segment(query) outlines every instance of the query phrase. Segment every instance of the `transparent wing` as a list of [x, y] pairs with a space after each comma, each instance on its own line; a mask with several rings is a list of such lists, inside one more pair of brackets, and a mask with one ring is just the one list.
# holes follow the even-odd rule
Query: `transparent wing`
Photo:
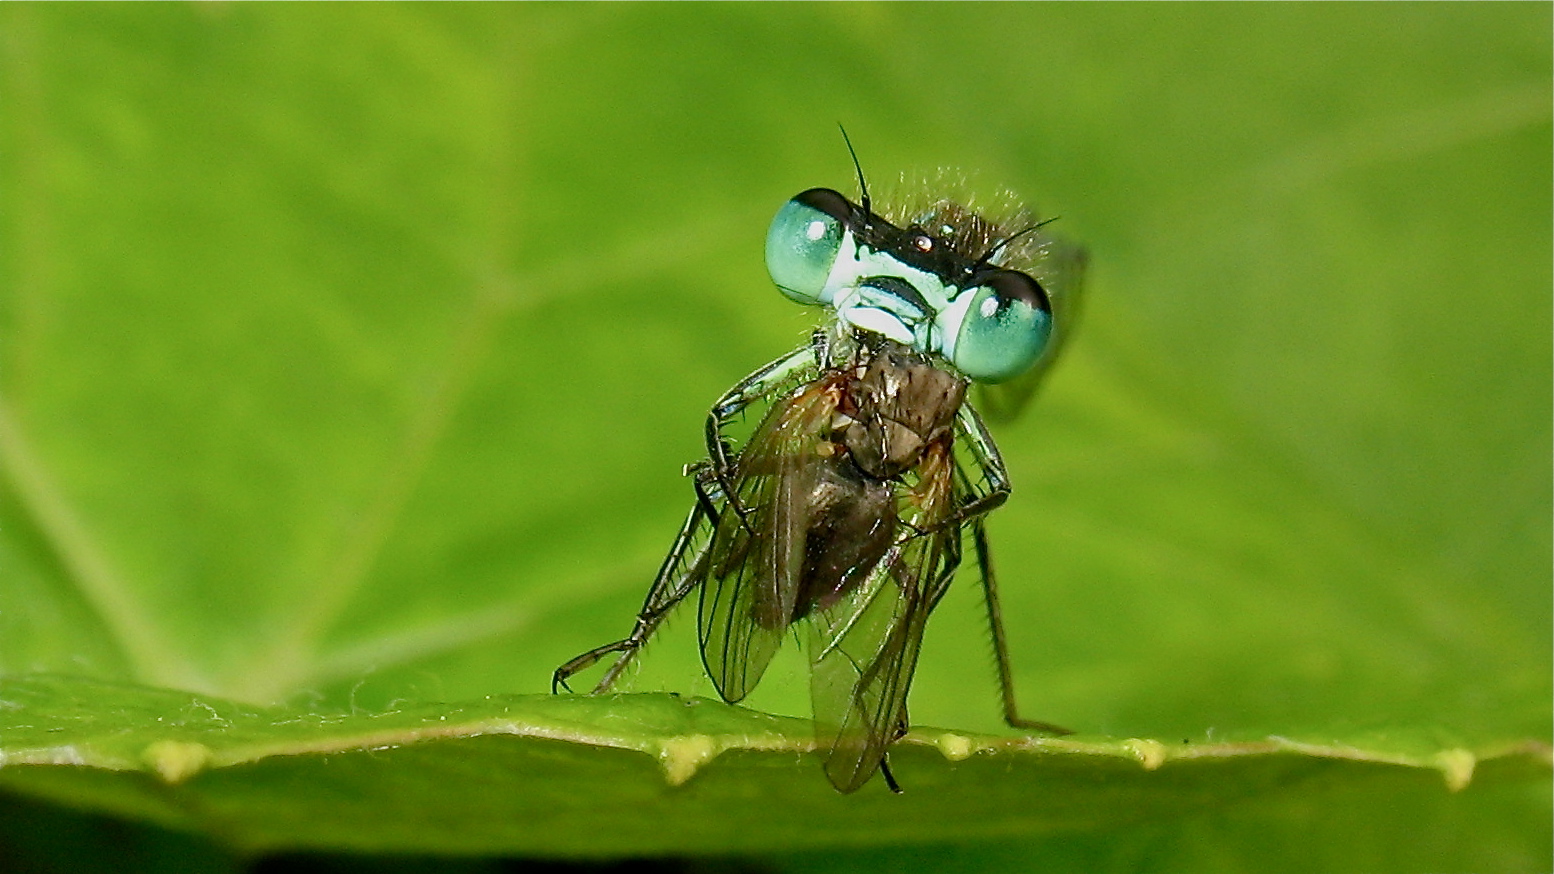
[[797, 393], [775, 402], [735, 463], [732, 487], [744, 515], [729, 506], [720, 514], [709, 549], [699, 611], [699, 638], [703, 661], [721, 696], [728, 702], [739, 702], [755, 687], [779, 645], [794, 615], [796, 602], [822, 442], [836, 408], [836, 393], [823, 382], [812, 383]]
[[1052, 341], [1045, 353], [1030, 370], [1010, 381], [995, 385], [978, 385], [978, 406], [985, 416], [996, 422], [1006, 422], [1016, 417], [1032, 398], [1048, 370], [1066, 345], [1079, 315], [1085, 269], [1088, 257], [1084, 249], [1038, 232], [1037, 257], [1025, 270], [1038, 281], [1047, 293], [1052, 307], [1054, 320]]
[[953, 457], [946, 443], [932, 446], [918, 469], [918, 481], [905, 493], [902, 510], [904, 539], [885, 556], [865, 584], [833, 608], [816, 611], [810, 622], [811, 695], [818, 741], [828, 751], [825, 769], [833, 785], [842, 793], [856, 791], [879, 769], [888, 746], [904, 734], [908, 726], [907, 696], [928, 615], [943, 593], [960, 561], [960, 527], [941, 524], [954, 508]]

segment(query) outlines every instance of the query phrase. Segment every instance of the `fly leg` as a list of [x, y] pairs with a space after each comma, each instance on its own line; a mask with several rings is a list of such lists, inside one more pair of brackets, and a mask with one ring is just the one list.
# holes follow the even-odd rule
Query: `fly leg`
[[983, 583], [1000, 684], [1005, 721], [1012, 727], [1059, 735], [1073, 734], [1071, 730], [1048, 723], [1024, 718], [1020, 716], [1016, 702], [1010, 660], [984, 522], [980, 517], [969, 522]]
[[893, 736], [887, 744], [886, 751], [881, 754], [880, 767], [881, 773], [889, 791], [894, 794], [899, 795], [904, 794], [904, 791], [894, 776], [888, 762], [889, 748], [906, 735], [909, 730], [908, 721], [903, 708], [903, 712], [894, 729]]
[[564, 688], [570, 690], [566, 680], [612, 654], [620, 654], [591, 692], [596, 695], [608, 690], [674, 607], [704, 578], [707, 561], [707, 541], [710, 535], [709, 510], [699, 502], [692, 510], [649, 591], [631, 632], [626, 638], [596, 647], [573, 658], [556, 669], [552, 679], [553, 694]]
[[888, 760], [888, 752], [882, 756], [880, 767], [881, 773], [890, 792], [899, 795], [905, 793], [895, 778], [890, 768]]
[[720, 505], [726, 503], [721, 485], [722, 479], [714, 472], [711, 461], [703, 460], [685, 466], [682, 474], [692, 478], [694, 491], [698, 502], [715, 527], [721, 518]]

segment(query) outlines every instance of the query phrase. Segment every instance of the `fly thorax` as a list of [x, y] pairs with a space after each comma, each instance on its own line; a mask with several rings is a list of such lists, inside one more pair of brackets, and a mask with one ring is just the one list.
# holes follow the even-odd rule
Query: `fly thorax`
[[839, 435], [858, 467], [869, 476], [891, 480], [916, 466], [927, 444], [947, 434], [965, 397], [967, 381], [931, 364], [926, 357], [893, 343], [875, 353], [862, 376], [850, 388], [847, 394], [850, 423]]

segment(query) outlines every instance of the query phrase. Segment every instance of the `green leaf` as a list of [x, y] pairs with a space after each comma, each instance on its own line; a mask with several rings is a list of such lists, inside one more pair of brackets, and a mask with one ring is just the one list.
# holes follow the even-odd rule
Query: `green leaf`
[[[711, 701], [666, 695], [510, 696], [457, 705], [425, 705], [369, 714], [252, 708], [189, 694], [38, 676], [5, 683], [3, 705], [30, 721], [9, 727], [0, 785], [65, 802], [149, 819], [170, 828], [208, 833], [242, 849], [310, 847], [386, 852], [598, 854], [601, 819], [610, 825], [609, 843], [630, 853], [737, 852], [921, 840], [924, 836], [1099, 830], [1230, 804], [1250, 795], [1281, 795], [1329, 782], [1386, 780], [1416, 790], [1433, 781], [1461, 791], [1481, 765], [1493, 781], [1540, 776], [1547, 770], [1548, 747], [1533, 741], [1477, 751], [1442, 747], [1438, 734], [1376, 736], [1364, 747], [1336, 741], [1325, 745], [1280, 738], [1238, 743], [1167, 744], [1157, 740], [1088, 738], [1002, 738], [920, 728], [894, 750], [895, 768], [912, 789], [901, 799], [882, 791], [842, 797], [818, 778], [809, 724]], [[627, 808], [629, 817], [600, 812], [602, 805]]]
[[[1007, 870], [1011, 856], [1115, 870], [1523, 870], [1547, 864], [1551, 679], [1551, 13], [1546, 5], [1314, 6], [5, 6], [0, 24], [0, 784], [19, 804], [75, 806], [205, 836], [227, 847], [607, 856], [875, 847], [980, 841], [966, 869]], [[693, 495], [679, 468], [699, 456], [704, 408], [739, 376], [801, 342], [814, 317], [772, 293], [760, 259], [766, 221], [797, 190], [854, 184], [835, 123], [843, 121], [881, 198], [896, 174], [955, 164], [1022, 193], [1092, 254], [1080, 330], [1025, 420], [997, 432], [1016, 490], [990, 523], [1023, 709], [1082, 734], [1043, 741], [1003, 731], [975, 587], [955, 588], [931, 622], [911, 701], [919, 727], [891, 759], [908, 793], [833, 794], [810, 747], [799, 661], [778, 663], [746, 710], [714, 703], [683, 618], [649, 651], [632, 696], [594, 699], [545, 695], [554, 665], [624, 632]], [[835, 855], [772, 864], [843, 866]]]

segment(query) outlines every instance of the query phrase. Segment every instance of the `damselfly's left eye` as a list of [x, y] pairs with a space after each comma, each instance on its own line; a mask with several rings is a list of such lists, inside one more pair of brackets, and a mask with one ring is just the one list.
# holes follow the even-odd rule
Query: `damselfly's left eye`
[[1050, 339], [1052, 323], [1050, 304], [1044, 291], [1036, 281], [1025, 274], [1009, 270], [999, 270], [988, 275], [980, 287], [971, 290], [974, 296], [963, 320], [955, 343], [953, 363], [966, 375], [981, 382], [994, 383], [1006, 381], [1025, 371], [1040, 357]]
[[842, 244], [852, 207], [841, 194], [829, 189], [812, 189], [795, 196], [779, 210], [769, 230], [766, 245], [766, 261], [771, 278], [786, 297], [803, 304], [820, 304], [825, 284]]

